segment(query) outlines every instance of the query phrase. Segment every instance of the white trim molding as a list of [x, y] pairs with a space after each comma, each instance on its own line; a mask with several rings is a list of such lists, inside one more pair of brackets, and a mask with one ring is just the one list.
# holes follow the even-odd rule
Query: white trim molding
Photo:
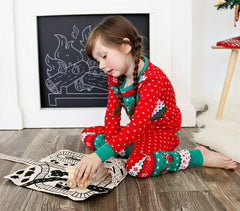
[[0, 6], [0, 24], [1, 28], [0, 39], [1, 46], [0, 51], [0, 108], [0, 129], [23, 129], [22, 119], [22, 115], [21, 110], [19, 106], [18, 99], [18, 86], [17, 79], [16, 56], [15, 35], [14, 12], [14, 0], [10, 0], [8, 1], [1, 1]]
[[173, 0], [172, 15], [172, 70], [171, 75], [175, 90], [178, 105], [181, 110], [183, 120], [182, 121], [182, 126], [195, 126], [196, 112], [194, 107], [191, 102], [191, 84], [192, 62], [192, 0], [178, 1], [180, 0]]

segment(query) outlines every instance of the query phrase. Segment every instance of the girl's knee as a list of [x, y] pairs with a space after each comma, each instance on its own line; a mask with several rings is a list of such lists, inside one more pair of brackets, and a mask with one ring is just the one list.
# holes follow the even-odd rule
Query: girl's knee
[[83, 129], [81, 133], [81, 137], [82, 143], [88, 147], [89, 147], [93, 149], [94, 149], [93, 142], [96, 135], [96, 133], [92, 131], [91, 132], [91, 128], [86, 128], [84, 129]]
[[94, 131], [89, 130], [89, 128], [87, 128], [87, 129], [82, 131], [81, 136], [81, 137], [83, 144], [84, 144], [89, 147], [93, 149], [97, 149], [106, 143], [105, 136], [105, 134], [100, 133], [103, 131], [100, 131], [96, 130], [96, 127], [94, 127], [95, 131], [93, 130]]
[[82, 130], [81, 135], [81, 139], [83, 143], [84, 144], [89, 147], [94, 149], [93, 143], [96, 136], [102, 134], [103, 134], [104, 128], [103, 126], [95, 126], [93, 127], [89, 127]]

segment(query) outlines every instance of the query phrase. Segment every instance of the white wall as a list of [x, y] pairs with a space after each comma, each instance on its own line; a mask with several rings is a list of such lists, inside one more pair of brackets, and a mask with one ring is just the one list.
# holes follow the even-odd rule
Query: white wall
[[171, 79], [175, 88], [178, 105], [182, 111], [183, 121], [182, 126], [194, 126], [195, 122], [195, 110], [191, 102], [191, 65], [192, 61], [191, 57], [192, 21], [192, 0], [186, 0], [182, 2], [175, 0], [168, 1], [164, 0], [131, 0], [133, 1], [123, 0], [112, 5], [112, 0], [102, 2], [95, 0], [89, 1], [67, 0], [40, 0], [10, 0], [6, 1], [0, 0], [0, 13], [1, 17], [0, 22], [0, 40], [1, 44], [0, 53], [0, 129], [16, 129], [40, 127], [83, 127], [103, 124], [105, 109], [96, 108], [56, 109], [41, 109], [40, 102], [39, 82], [38, 78], [39, 72], [38, 68], [37, 33], [36, 16], [45, 15], [99, 14], [130, 13], [150, 13], [150, 58], [152, 62], [162, 68]]
[[[193, 7], [192, 13], [193, 17], [192, 34], [192, 102], [196, 109], [200, 109], [205, 104], [211, 104], [216, 103], [220, 100], [222, 89], [224, 82], [231, 50], [221, 50], [211, 49], [211, 46], [215, 45], [217, 41], [219, 41], [236, 36], [240, 36], [240, 20], [237, 24], [237, 27], [234, 27], [234, 10], [218, 10], [213, 5], [216, 0], [195, 0], [191, 2]], [[238, 58], [228, 96], [227, 103], [240, 102], [240, 59]]]

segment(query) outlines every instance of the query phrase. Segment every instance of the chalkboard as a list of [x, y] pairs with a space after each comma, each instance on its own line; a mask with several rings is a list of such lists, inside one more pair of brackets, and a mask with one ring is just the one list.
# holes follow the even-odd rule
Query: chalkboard
[[[85, 46], [86, 40], [91, 30], [108, 15], [68, 15], [64, 16], [37, 16], [38, 38], [39, 72], [41, 104], [42, 108], [78, 107], [105, 107], [107, 103], [108, 93], [107, 76], [98, 68], [98, 64], [88, 58], [85, 52]], [[123, 14], [128, 20], [132, 22], [139, 32], [141, 36], [145, 37], [144, 42], [144, 47], [147, 53], [149, 49], [149, 14]]]

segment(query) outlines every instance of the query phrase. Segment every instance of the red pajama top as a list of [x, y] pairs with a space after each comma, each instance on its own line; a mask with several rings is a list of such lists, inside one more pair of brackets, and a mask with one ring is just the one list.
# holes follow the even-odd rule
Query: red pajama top
[[[174, 90], [170, 81], [161, 69], [152, 64], [146, 57], [143, 57], [144, 61], [144, 66], [139, 75], [138, 82], [137, 104], [133, 115], [129, 123], [124, 128], [120, 129], [121, 114], [113, 115], [113, 110], [118, 103], [117, 92], [118, 94], [117, 85], [117, 78], [109, 75], [108, 78], [109, 90], [108, 103], [105, 118], [105, 122], [106, 134], [105, 138], [107, 143], [95, 151], [103, 161], [103, 162], [112, 156], [125, 148], [147, 130], [171, 130], [175, 132], [181, 130], [181, 116], [180, 109], [177, 107]], [[133, 85], [125, 88], [125, 79], [120, 89], [124, 101], [122, 105], [128, 114], [133, 98]]]

